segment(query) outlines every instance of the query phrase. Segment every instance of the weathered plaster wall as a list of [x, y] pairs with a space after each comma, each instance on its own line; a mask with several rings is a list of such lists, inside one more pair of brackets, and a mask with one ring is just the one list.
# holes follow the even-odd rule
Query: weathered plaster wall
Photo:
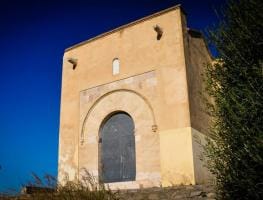
[[200, 132], [195, 129], [191, 128], [192, 134], [192, 139], [193, 157], [195, 176], [195, 183], [198, 184], [209, 184], [213, 183], [213, 177], [211, 173], [210, 174], [208, 170], [204, 165], [204, 160], [206, 159], [203, 154], [203, 150], [202, 145], [205, 145], [206, 143], [205, 137], [207, 137], [202, 133]]
[[163, 168], [162, 171], [162, 185], [167, 186], [181, 184], [195, 184], [194, 174], [193, 161], [192, 148], [192, 144], [191, 129], [189, 126], [184, 128], [167, 130], [160, 133], [160, 143], [166, 148], [161, 148], [161, 164]]
[[[186, 24], [185, 17], [180, 7], [175, 7], [166, 11], [141, 20], [104, 36], [87, 42], [75, 48], [69, 49], [64, 55], [61, 102], [60, 134], [59, 151], [59, 177], [60, 181], [67, 174], [70, 180], [78, 178], [81, 167], [88, 168], [94, 175], [98, 175], [98, 134], [101, 121], [111, 112], [115, 110], [123, 110], [129, 113], [133, 118], [137, 127], [136, 138], [136, 156], [137, 162], [136, 167], [139, 173], [136, 174], [136, 183], [111, 184], [117, 187], [132, 187], [137, 184], [146, 187], [152, 186], [160, 183], [165, 186], [173, 184], [195, 184], [195, 173], [192, 142], [191, 120], [197, 121], [190, 116], [190, 106], [189, 99], [194, 98], [195, 93], [189, 91], [189, 84], [195, 84], [194, 80], [187, 79], [189, 63], [189, 54], [186, 43]], [[112, 76], [112, 62], [115, 57], [120, 59], [120, 73]], [[163, 35], [160, 41], [156, 39], [155, 24], [163, 28]], [[74, 71], [72, 65], [66, 60], [70, 58], [77, 59], [78, 64]], [[150, 129], [154, 121], [157, 126], [157, 132], [153, 133]], [[151, 104], [152, 110], [148, 108]]]
[[206, 108], [203, 100], [204, 96], [204, 87], [203, 76], [205, 65], [211, 62], [212, 58], [205, 43], [204, 39], [201, 34], [194, 31], [189, 30], [186, 38], [187, 38], [186, 42], [188, 58], [187, 73], [189, 93], [190, 110], [191, 118], [191, 126], [200, 132], [206, 134], [208, 130], [210, 118], [205, 112]]
[[[212, 61], [212, 57], [210, 53], [203, 37], [201, 33], [197, 31], [189, 29], [184, 29], [184, 41], [186, 61], [186, 65], [188, 88], [188, 92], [190, 107], [191, 130], [192, 138], [192, 145], [194, 177], [194, 181], [196, 184], [211, 183], [213, 178], [211, 174], [205, 166], [205, 158], [203, 155], [203, 149], [202, 145], [206, 143], [205, 137], [207, 137], [210, 122], [210, 118], [206, 112], [206, 106], [203, 99], [208, 97], [205, 92], [204, 80], [203, 82], [205, 66]], [[184, 17], [184, 21], [186, 25], [186, 20]]]
[[[60, 141], [60, 147], [59, 172], [63, 172], [63, 168], [70, 172], [70, 177], [73, 178], [78, 165], [78, 148], [79, 134], [80, 130], [79, 121], [80, 112], [79, 105], [79, 92], [92, 87], [122, 79], [143, 73], [146, 71], [155, 70], [158, 84], [156, 87], [157, 101], [159, 102], [155, 105], [157, 126], [160, 131], [168, 129], [185, 127], [190, 125], [188, 105], [186, 75], [184, 58], [182, 52], [183, 48], [180, 19], [182, 14], [180, 8], [171, 11], [126, 28], [71, 50], [65, 53], [64, 57], [61, 106]], [[120, 59], [120, 75], [112, 76], [112, 60], [117, 57]], [[156, 40], [156, 33], [152, 28], [157, 24], [165, 31], [161, 40]], [[76, 69], [72, 70], [72, 65], [65, 60], [71, 57], [78, 59], [78, 65]]]

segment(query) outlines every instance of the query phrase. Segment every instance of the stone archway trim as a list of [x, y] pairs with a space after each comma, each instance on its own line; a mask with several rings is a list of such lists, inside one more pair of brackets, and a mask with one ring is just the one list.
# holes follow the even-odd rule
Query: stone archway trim
[[86, 122], [90, 115], [90, 114], [98, 103], [103, 99], [108, 96], [114, 93], [119, 92], [128, 92], [133, 93], [143, 99], [146, 104], [149, 108], [150, 109], [153, 121], [153, 125], [155, 129], [156, 127], [156, 121], [154, 113], [153, 108], [150, 103], [147, 99], [147, 98], [142, 95], [139, 93], [133, 90], [127, 89], [118, 89], [106, 93], [99, 97], [89, 109], [86, 115], [82, 124], [80, 139], [81, 139], [81, 143], [85, 142], [84, 141], [84, 136], [85, 126]]

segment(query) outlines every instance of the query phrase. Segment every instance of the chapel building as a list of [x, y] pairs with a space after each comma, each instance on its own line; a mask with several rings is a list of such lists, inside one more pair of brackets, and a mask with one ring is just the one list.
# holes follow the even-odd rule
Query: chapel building
[[88, 171], [102, 182], [108, 184], [112, 188], [126, 189], [159, 186], [168, 186], [178, 184], [201, 184], [209, 181], [209, 174], [200, 159], [201, 151], [200, 142], [203, 143], [208, 128], [209, 118], [205, 112], [200, 93], [203, 89], [202, 76], [205, 64], [213, 61], [201, 32], [187, 28], [186, 15], [181, 6], [177, 5], [115, 29], [71, 47], [65, 50], [63, 61], [59, 147], [59, 180], [63, 181], [66, 176], [70, 180], [80, 179], [84, 169]]

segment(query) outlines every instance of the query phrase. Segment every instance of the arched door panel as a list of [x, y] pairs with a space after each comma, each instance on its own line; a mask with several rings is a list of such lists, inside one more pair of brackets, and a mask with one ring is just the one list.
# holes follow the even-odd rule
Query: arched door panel
[[119, 112], [110, 116], [102, 125], [100, 134], [101, 136], [100, 153], [101, 151], [101, 181], [105, 183], [115, 182], [130, 181], [135, 180], [136, 172], [135, 149], [134, 123], [131, 117], [127, 114], [123, 112]]

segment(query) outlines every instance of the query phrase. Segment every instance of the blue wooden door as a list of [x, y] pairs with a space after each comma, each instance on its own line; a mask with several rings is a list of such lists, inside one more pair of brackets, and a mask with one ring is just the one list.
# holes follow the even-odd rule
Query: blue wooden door
[[127, 113], [122, 112], [112, 115], [103, 125], [101, 131], [101, 143], [100, 147], [101, 157], [101, 181], [105, 183], [115, 182], [130, 181], [135, 180], [136, 170], [135, 151], [135, 147], [134, 124], [132, 119]]

